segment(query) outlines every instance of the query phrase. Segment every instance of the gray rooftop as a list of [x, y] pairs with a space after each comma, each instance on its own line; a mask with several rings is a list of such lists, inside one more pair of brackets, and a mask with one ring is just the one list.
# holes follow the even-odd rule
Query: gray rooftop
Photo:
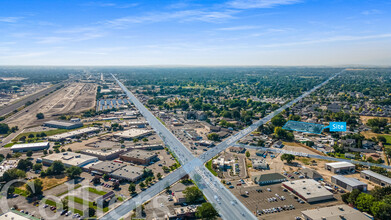
[[376, 178], [380, 180], [388, 183], [391, 184], [391, 178], [385, 176], [377, 173], [370, 170], [365, 170], [361, 172]]
[[92, 168], [99, 171], [111, 173], [127, 165], [124, 164], [115, 162], [107, 161], [105, 161], [100, 163], [95, 164]]
[[349, 185], [350, 186], [354, 187], [355, 186], [367, 185], [367, 184], [362, 182], [357, 179], [353, 178], [349, 178], [341, 175], [336, 175], [331, 177], [334, 178], [343, 182]]
[[138, 167], [129, 165], [123, 167], [119, 169], [118, 169], [111, 174], [114, 176], [118, 176], [123, 178], [132, 179], [136, 179], [142, 175], [143, 175], [143, 168]]

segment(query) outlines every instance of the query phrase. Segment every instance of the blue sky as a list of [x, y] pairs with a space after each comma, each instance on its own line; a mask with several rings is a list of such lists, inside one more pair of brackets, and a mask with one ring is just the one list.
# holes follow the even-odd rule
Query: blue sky
[[0, 65], [353, 65], [391, 65], [391, 0], [276, 0], [170, 1], [156, 0], [134, 1], [104, 1], [48, 0], [44, 1], [34, 0], [0, 0]]

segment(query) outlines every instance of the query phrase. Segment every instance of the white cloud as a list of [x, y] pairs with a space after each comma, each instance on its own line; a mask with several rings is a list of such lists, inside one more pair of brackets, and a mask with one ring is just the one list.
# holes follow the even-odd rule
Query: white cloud
[[257, 29], [261, 27], [259, 26], [252, 26], [248, 25], [244, 25], [242, 26], [236, 26], [230, 27], [220, 28], [217, 30], [226, 31], [231, 31], [246, 30]]
[[366, 10], [361, 13], [361, 14], [366, 15], [380, 14], [383, 12], [381, 11], [376, 9], [372, 9], [370, 10]]
[[82, 4], [82, 6], [99, 7], [107, 7], [124, 8], [129, 8], [138, 6], [140, 4], [136, 3], [120, 4], [119, 4], [111, 2], [89, 2]]
[[16, 23], [17, 21], [23, 18], [24, 17], [0, 17], [0, 22], [12, 23]]
[[193, 21], [197, 20], [207, 22], [220, 22], [225, 20], [234, 18], [234, 14], [238, 12], [234, 10], [216, 11], [192, 10], [184, 10], [180, 11], [169, 12], [155, 13], [150, 13], [146, 15], [140, 16], [128, 16], [111, 20], [106, 21], [105, 24], [116, 27], [122, 27], [126, 26], [130, 24], [145, 23], [149, 23], [162, 22], [172, 20], [177, 20], [181, 22], [184, 21]]
[[243, 9], [262, 8], [271, 8], [282, 5], [289, 5], [299, 3], [302, 1], [300, 0], [232, 0], [227, 3], [228, 6], [234, 8], [239, 9]]

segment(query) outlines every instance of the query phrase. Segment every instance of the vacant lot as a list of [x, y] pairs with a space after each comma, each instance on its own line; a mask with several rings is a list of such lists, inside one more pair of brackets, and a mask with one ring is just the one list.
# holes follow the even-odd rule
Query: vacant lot
[[[95, 107], [96, 89], [96, 84], [80, 83], [72, 83], [44, 98], [19, 112], [6, 119], [6, 122], [11, 126], [17, 126], [20, 128], [24, 128], [42, 124], [45, 121], [53, 119], [58, 119], [59, 116], [63, 114], [76, 114], [81, 112]], [[44, 114], [45, 118], [37, 121], [36, 114], [39, 112]]]

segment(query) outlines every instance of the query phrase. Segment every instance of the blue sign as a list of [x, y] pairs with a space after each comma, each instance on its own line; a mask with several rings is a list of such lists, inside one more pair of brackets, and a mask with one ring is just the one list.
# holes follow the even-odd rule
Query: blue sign
[[327, 127], [329, 128], [331, 132], [345, 132], [346, 130], [346, 122], [330, 122], [329, 126]]

